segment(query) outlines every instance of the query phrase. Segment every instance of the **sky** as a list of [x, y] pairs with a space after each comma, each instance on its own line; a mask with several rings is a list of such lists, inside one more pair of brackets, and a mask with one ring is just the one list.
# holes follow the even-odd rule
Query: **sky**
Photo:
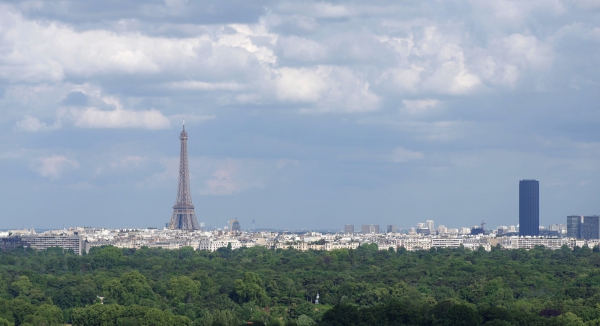
[[487, 228], [518, 224], [518, 183], [522, 178], [540, 181], [540, 224], [566, 223], [566, 215], [600, 215], [600, 0], [553, 0], [341, 1], [137, 1], [132, 0], [0, 1], [0, 228], [124, 227], [163, 227], [170, 219], [176, 198], [181, 122], [186, 120], [192, 196], [198, 221], [220, 228], [236, 217], [243, 227], [290, 229], [342, 229], [344, 224], [373, 224], [411, 227], [430, 219], [448, 227], [473, 226], [485, 221]]

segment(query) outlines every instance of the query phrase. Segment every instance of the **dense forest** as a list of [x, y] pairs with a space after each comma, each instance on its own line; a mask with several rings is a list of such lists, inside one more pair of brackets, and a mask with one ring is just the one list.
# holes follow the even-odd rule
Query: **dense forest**
[[[320, 251], [271, 250], [259, 247], [234, 250], [222, 248], [215, 252], [196, 251], [189, 247], [177, 250], [149, 249], [121, 249], [109, 246], [92, 249], [89, 254], [81, 256], [57, 248], [41, 251], [26, 249], [0, 252], [0, 325], [202, 325], [446, 325], [600, 325], [600, 251], [587, 248], [548, 250], [541, 247], [530, 250], [494, 250], [434, 249], [429, 251], [379, 250], [373, 243], [354, 250]], [[318, 292], [320, 304], [313, 303]]]

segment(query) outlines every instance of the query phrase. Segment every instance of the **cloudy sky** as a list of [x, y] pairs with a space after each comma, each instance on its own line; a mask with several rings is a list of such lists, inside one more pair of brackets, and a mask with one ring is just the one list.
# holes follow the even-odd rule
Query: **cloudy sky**
[[487, 0], [332, 2], [308, 1], [93, 1], [59, 1], [0, 1], [0, 228], [81, 226], [124, 227], [162, 226], [169, 221], [176, 195], [180, 123], [185, 116], [188, 133], [192, 195], [199, 221], [219, 228], [237, 216], [243, 228], [251, 227], [253, 218], [257, 228], [342, 228], [344, 224], [393, 224], [408, 228], [428, 219], [449, 227], [472, 226], [486, 220], [488, 227], [518, 224], [518, 180], [540, 180], [540, 224], [565, 223], [567, 214], [600, 214], [600, 0]]

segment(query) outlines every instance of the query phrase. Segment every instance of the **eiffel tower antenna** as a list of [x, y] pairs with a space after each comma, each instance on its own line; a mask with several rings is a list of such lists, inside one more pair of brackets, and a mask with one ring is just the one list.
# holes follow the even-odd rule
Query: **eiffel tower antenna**
[[191, 230], [196, 230], [200, 229], [194, 210], [194, 206], [192, 203], [189, 176], [188, 161], [187, 142], [188, 136], [185, 130], [185, 120], [183, 120], [183, 129], [180, 135], [181, 144], [178, 191], [177, 196], [176, 203], [173, 207], [173, 213], [168, 229]]

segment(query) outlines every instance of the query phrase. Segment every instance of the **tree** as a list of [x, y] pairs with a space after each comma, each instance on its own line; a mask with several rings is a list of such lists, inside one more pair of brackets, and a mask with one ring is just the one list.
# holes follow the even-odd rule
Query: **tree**
[[123, 295], [125, 304], [140, 303], [141, 299], [154, 299], [154, 294], [147, 282], [146, 277], [137, 270], [133, 270], [124, 274], [121, 278], [120, 282], [126, 292]]
[[448, 311], [445, 317], [445, 321], [444, 325], [461, 326], [473, 326], [480, 325], [481, 321], [481, 318], [473, 307], [463, 304], [457, 304], [459, 305], [454, 305], [448, 309]]
[[169, 288], [167, 291], [168, 294], [173, 303], [190, 303], [194, 301], [198, 298], [200, 291], [200, 282], [192, 280], [192, 279], [186, 276], [180, 276], [178, 277], [174, 277], [169, 280]]
[[341, 305], [337, 305], [332, 308], [325, 313], [320, 324], [327, 326], [346, 326], [357, 325], [359, 321], [359, 312], [357, 307], [352, 305], [343, 304]]
[[263, 282], [259, 275], [255, 273], [251, 272], [246, 272], [243, 279], [236, 279], [234, 283], [235, 291], [241, 303], [246, 302], [254, 302], [258, 304], [265, 305], [268, 301], [268, 297], [264, 288], [263, 287]]
[[17, 298], [9, 302], [10, 308], [13, 314], [15, 321], [15, 325], [19, 325], [24, 322], [26, 316], [34, 314], [36, 310], [35, 306], [21, 299]]
[[297, 320], [296, 323], [298, 326], [311, 326], [316, 324], [314, 320], [306, 315], [302, 314], [304, 315], [300, 315]]
[[63, 316], [62, 312], [60, 308], [52, 305], [47, 304], [43, 304], [36, 311], [35, 315], [41, 317], [46, 323], [46, 325], [63, 325]]
[[22, 275], [15, 281], [11, 284], [12, 287], [16, 294], [15, 296], [24, 296], [28, 295], [33, 285], [27, 276]]
[[104, 283], [102, 287], [103, 289], [103, 295], [108, 298], [111, 298], [115, 300], [120, 304], [124, 304], [125, 292], [126, 292], [125, 288], [122, 284], [118, 279], [113, 279]]
[[94, 266], [96, 268], [112, 268], [117, 266], [123, 262], [125, 258], [121, 249], [111, 246], [103, 246], [98, 248], [94, 248], [90, 250], [90, 254], [93, 258]]
[[155, 326], [172, 325], [172, 316], [156, 308], [152, 308], [147, 311], [145, 315], [141, 321], [141, 325], [148, 326]]
[[561, 314], [558, 318], [557, 316], [558, 325], [563, 326], [583, 326], [585, 325], [582, 320], [578, 316], [571, 312], [567, 312], [563, 314]]

